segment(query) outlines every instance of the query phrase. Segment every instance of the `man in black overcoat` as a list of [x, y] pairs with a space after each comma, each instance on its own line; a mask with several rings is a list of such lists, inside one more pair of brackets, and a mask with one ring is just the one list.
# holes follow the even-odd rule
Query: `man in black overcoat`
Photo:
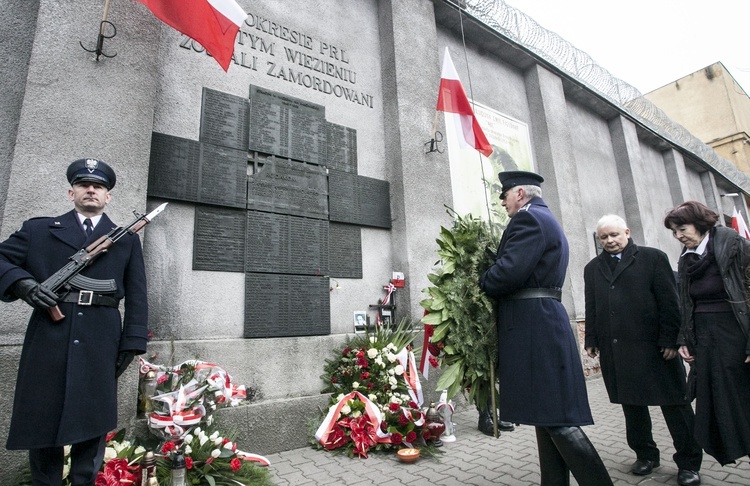
[[536, 426], [542, 486], [568, 485], [571, 471], [580, 486], [605, 486], [613, 484], [599, 455], [580, 426], [594, 424], [589, 407], [580, 355], [567, 312], [561, 302], [561, 290], [567, 269], [569, 252], [567, 240], [560, 226], [541, 197], [542, 176], [534, 173], [519, 171], [500, 172], [502, 203], [511, 219], [501, 238], [495, 262], [480, 278], [480, 286], [485, 293], [497, 301], [499, 412], [500, 420]]
[[701, 449], [693, 437], [694, 413], [687, 397], [685, 368], [678, 354], [676, 341], [680, 325], [680, 315], [675, 278], [666, 254], [658, 249], [637, 245], [629, 238], [630, 231], [622, 217], [606, 214], [597, 224], [597, 237], [604, 251], [586, 265], [584, 270], [586, 313], [585, 346], [590, 357], [599, 356], [603, 377], [611, 402], [622, 404], [628, 444], [637, 456], [630, 472], [637, 475], [647, 475], [660, 464], [660, 453], [652, 435], [652, 424], [648, 406], [660, 406], [676, 449], [673, 458], [678, 467], [678, 483], [683, 486], [700, 484]]
[[[148, 337], [146, 280], [140, 240], [136, 234], [124, 236], [80, 275], [93, 279], [92, 288], [72, 288], [60, 296], [38, 285], [68, 262], [69, 257], [117, 227], [104, 213], [117, 178], [109, 165], [97, 159], [81, 159], [70, 164], [66, 175], [71, 185], [68, 195], [75, 208], [62, 216], [35, 218], [25, 221], [21, 228], [0, 244], [0, 299], [7, 301], [22, 299], [34, 308], [27, 328], [20, 361], [7, 449], [29, 449], [31, 472], [34, 485], [60, 485], [62, 481], [64, 446], [71, 445], [71, 466], [69, 477], [73, 485], [93, 485], [104, 455], [106, 434], [117, 427], [117, 379], [137, 354], [145, 353]], [[55, 304], [65, 316], [61, 321], [53, 321], [48, 311]], [[124, 298], [125, 318], [120, 316], [119, 303]]]

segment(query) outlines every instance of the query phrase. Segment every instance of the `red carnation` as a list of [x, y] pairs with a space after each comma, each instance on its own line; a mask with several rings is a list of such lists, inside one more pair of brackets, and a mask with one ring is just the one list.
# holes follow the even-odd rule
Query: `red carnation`
[[176, 447], [175, 443], [170, 441], [171, 442], [166, 442], [163, 446], [161, 450], [162, 453], [167, 454], [169, 453], [176, 448]]
[[367, 388], [370, 390], [374, 389], [374, 384], [372, 382], [368, 382], [367, 384]]
[[241, 461], [237, 458], [235, 457], [230, 461], [230, 465], [231, 469], [235, 472], [239, 470], [242, 466], [242, 465]]
[[412, 430], [413, 431], [408, 432], [405, 438], [405, 442], [412, 443], [417, 439], [417, 434], [416, 432]]
[[365, 352], [363, 350], [359, 350], [361, 351], [357, 352], [356, 356], [359, 358], [361, 358], [365, 356]]
[[392, 402], [389, 405], [389, 409], [391, 412], [395, 412], [399, 410], [400, 409], [400, 405], [398, 403]]
[[405, 416], [407, 415], [401, 414], [399, 417], [399, 424], [403, 426], [407, 425], [410, 421], [408, 417]]
[[362, 368], [367, 368], [369, 365], [369, 363], [366, 358], [362, 357], [358, 357], [357, 360], [357, 365], [361, 367]]
[[360, 378], [363, 380], [369, 379], [368, 378], [370, 377], [370, 373], [366, 371], [365, 371], [360, 374]]
[[403, 436], [399, 433], [398, 432], [394, 432], [391, 436], [391, 442], [394, 444], [401, 444], [403, 440]]
[[409, 407], [413, 409], [417, 409], [419, 408], [417, 403], [413, 401], [410, 401], [409, 403]]
[[185, 457], [186, 467], [188, 470], [192, 469], [193, 465], [193, 460], [191, 457], [187, 456]]
[[439, 366], [439, 362], [438, 361], [434, 356], [430, 356], [429, 359], [430, 364], [433, 368], [437, 368]]

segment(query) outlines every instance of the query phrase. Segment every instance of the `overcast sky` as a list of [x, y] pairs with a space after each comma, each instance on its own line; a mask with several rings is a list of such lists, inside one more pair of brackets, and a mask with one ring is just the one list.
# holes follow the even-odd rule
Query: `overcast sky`
[[746, 93], [750, 92], [750, 45], [749, 40], [750, 0], [633, 0], [625, 1], [603, 0], [505, 0], [508, 4], [527, 14], [543, 27], [556, 33], [587, 54], [614, 76], [635, 87], [644, 94], [719, 61], [720, 60]]

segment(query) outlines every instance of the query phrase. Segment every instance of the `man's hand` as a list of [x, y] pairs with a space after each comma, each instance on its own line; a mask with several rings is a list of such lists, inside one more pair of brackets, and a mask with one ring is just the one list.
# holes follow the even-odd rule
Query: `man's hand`
[[37, 309], [45, 310], [57, 304], [57, 295], [50, 290], [42, 286], [35, 280], [31, 278], [27, 278], [16, 281], [12, 284], [11, 289], [14, 295], [23, 300], [31, 306]]
[[588, 347], [587, 346], [586, 351], [589, 357], [594, 358], [598, 355], [598, 348], [594, 347]]
[[688, 350], [687, 346], [681, 346], [679, 349], [679, 353], [682, 358], [683, 358], [685, 362], [690, 363], [694, 362], [694, 356], [691, 355], [689, 350]]
[[128, 351], [120, 351], [115, 364], [116, 370], [115, 378], [119, 378], [122, 374], [127, 368], [133, 360], [135, 355], [134, 351], [126, 350]]
[[666, 361], [673, 359], [678, 355], [678, 350], [675, 348], [669, 348], [665, 347], [660, 349], [663, 355], [663, 359]]

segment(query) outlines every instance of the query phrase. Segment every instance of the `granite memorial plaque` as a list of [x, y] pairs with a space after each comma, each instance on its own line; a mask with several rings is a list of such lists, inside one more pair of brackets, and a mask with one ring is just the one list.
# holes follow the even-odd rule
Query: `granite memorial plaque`
[[324, 220], [255, 211], [247, 211], [247, 221], [246, 272], [285, 273], [303, 275], [328, 275], [329, 258], [328, 241], [328, 222]]
[[335, 223], [329, 223], [329, 272], [331, 277], [346, 278], [354, 278], [359, 279], [363, 278], [362, 263], [362, 250], [361, 229], [359, 226]]
[[246, 211], [204, 206], [196, 206], [195, 211], [193, 257], [193, 270], [243, 272], [245, 268]]
[[325, 158], [326, 137], [325, 116], [325, 107], [283, 94], [250, 85], [249, 101], [249, 129], [248, 144], [249, 150], [262, 152], [312, 163], [321, 164]]
[[327, 122], [326, 127], [326, 157], [324, 163], [327, 167], [347, 172], [357, 173], [357, 145], [356, 130], [351, 128], [336, 124]]
[[328, 174], [329, 186], [329, 219], [333, 222], [337, 222], [384, 228], [391, 228], [389, 182], [331, 169]]
[[328, 185], [325, 168], [303, 163], [280, 159], [269, 159], [259, 172], [248, 177], [247, 208], [250, 209], [324, 219], [328, 219]]
[[244, 337], [249, 338], [257, 338], [325, 335], [330, 334], [330, 298], [329, 279], [324, 277], [255, 273], [246, 273], [245, 280], [246, 297], [245, 304], [245, 324]]
[[199, 141], [244, 151], [248, 151], [248, 118], [249, 106], [248, 99], [203, 87]]
[[201, 143], [200, 170], [200, 177], [198, 202], [238, 208], [245, 208], [247, 199], [247, 152], [205, 143]]
[[152, 136], [149, 168], [148, 191], [149, 196], [197, 202], [200, 182], [200, 142], [154, 132]]

